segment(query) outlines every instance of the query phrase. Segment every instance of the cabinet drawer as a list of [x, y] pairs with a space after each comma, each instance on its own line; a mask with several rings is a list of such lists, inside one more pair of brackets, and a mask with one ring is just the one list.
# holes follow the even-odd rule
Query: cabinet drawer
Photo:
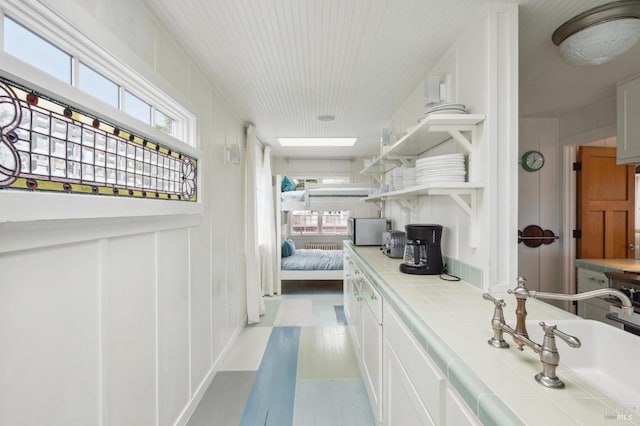
[[424, 348], [420, 346], [402, 323], [395, 312], [384, 304], [384, 331], [385, 339], [394, 350], [402, 366], [408, 373], [418, 396], [428, 411], [430, 416], [436, 424], [442, 424], [441, 415], [444, 408], [443, 403], [443, 395], [446, 385], [446, 379], [439, 369], [426, 353]]
[[361, 281], [362, 285], [361, 291], [363, 298], [379, 324], [382, 324], [383, 312], [383, 307], [382, 298], [380, 294], [366, 278]]
[[609, 282], [607, 278], [604, 273], [580, 268], [578, 271], [578, 283], [577, 290], [579, 293], [593, 290], [603, 288], [609, 287]]

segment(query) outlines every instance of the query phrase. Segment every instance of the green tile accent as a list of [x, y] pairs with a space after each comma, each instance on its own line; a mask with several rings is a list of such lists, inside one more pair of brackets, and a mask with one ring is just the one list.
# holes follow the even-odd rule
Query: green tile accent
[[498, 426], [511, 425], [515, 426], [524, 424], [504, 403], [502, 400], [495, 395], [485, 394], [478, 397], [478, 416], [483, 425], [488, 426]]
[[483, 394], [492, 393], [488, 387], [478, 379], [476, 375], [468, 366], [458, 359], [454, 359], [448, 364], [447, 373], [447, 377], [453, 386], [471, 409], [477, 414], [478, 398]]
[[432, 359], [440, 369], [446, 376], [447, 373], [447, 366], [452, 360], [457, 359], [457, 357], [446, 344], [439, 338], [435, 338], [430, 341], [427, 347], [427, 352]]
[[468, 266], [468, 276], [465, 280], [471, 284], [481, 289], [483, 288], [483, 271], [480, 269], [472, 266]]
[[450, 274], [457, 276], [469, 283], [479, 288], [483, 289], [483, 273], [482, 269], [476, 267], [465, 263], [453, 258], [444, 256], [444, 261]]

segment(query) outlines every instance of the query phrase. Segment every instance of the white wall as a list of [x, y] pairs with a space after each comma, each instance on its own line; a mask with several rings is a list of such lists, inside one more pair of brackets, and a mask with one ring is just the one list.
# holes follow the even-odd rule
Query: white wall
[[[173, 202], [158, 205], [155, 216], [129, 217], [125, 208], [112, 218], [15, 222], [0, 221], [0, 340], [0, 424], [111, 425], [165, 425], [186, 419], [214, 373], [220, 357], [245, 323], [244, 282], [244, 167], [223, 165], [222, 154], [225, 142], [244, 144], [244, 125], [219, 99], [214, 88], [196, 64], [139, 2], [104, 0], [46, 0], [48, 6], [68, 22], [173, 97], [186, 103], [198, 117], [200, 213], [167, 215]], [[3, 191], [0, 203], [14, 218], [34, 214], [28, 206], [41, 205], [53, 195], [20, 193], [28, 204], [15, 202]], [[20, 69], [6, 69], [0, 64], [1, 69], [17, 74]], [[58, 199], [75, 195], [52, 194]], [[72, 89], [65, 97], [76, 96]]]
[[563, 292], [575, 291], [574, 267], [571, 258], [575, 242], [571, 234], [573, 227], [567, 222], [572, 220], [575, 227], [575, 193], [570, 192], [571, 184], [568, 179], [575, 183], [575, 172], [571, 171], [571, 159], [569, 151], [564, 148], [596, 143], [605, 146], [615, 146], [616, 122], [616, 107], [615, 98], [608, 98], [569, 112], [558, 118], [524, 118], [520, 120], [520, 154], [532, 149], [541, 151], [545, 157], [545, 165], [539, 172], [529, 173], [519, 167], [519, 230], [530, 224], [536, 224], [546, 229], [550, 229], [561, 238], [551, 245], [543, 245], [537, 248], [529, 248], [520, 243], [518, 247], [519, 274], [527, 278], [529, 287], [540, 291]]
[[559, 154], [559, 119], [530, 118], [520, 120], [520, 130], [519, 147], [520, 155], [527, 151], [534, 150], [540, 151], [545, 156], [545, 164], [539, 172], [528, 172], [519, 166], [519, 194], [518, 217], [519, 231], [530, 225], [537, 225], [553, 232], [561, 238], [548, 245], [544, 244], [536, 248], [527, 247], [523, 242], [518, 245], [518, 274], [526, 278], [528, 287], [534, 290], [556, 292], [563, 292], [562, 259], [562, 251], [564, 239], [571, 238], [571, 234], [565, 233], [562, 228], [562, 198], [563, 194], [562, 181], [562, 158]]
[[[484, 182], [485, 187], [479, 195], [478, 222], [479, 245], [476, 249], [470, 245], [470, 218], [447, 196], [420, 197], [413, 213], [405, 214], [397, 204], [387, 202], [386, 217], [393, 218], [395, 228], [402, 229], [406, 223], [437, 223], [443, 225], [443, 254], [483, 270], [484, 289], [501, 290], [513, 285], [517, 274], [515, 240], [517, 229], [517, 173], [516, 169], [518, 116], [517, 71], [517, 6], [496, 4], [487, 6], [485, 12], [468, 25], [465, 31], [430, 73], [437, 75], [450, 75], [451, 84], [447, 87], [451, 95], [447, 101], [465, 104], [469, 113], [485, 114], [486, 120], [479, 126], [474, 151], [470, 159], [469, 181]], [[423, 84], [417, 87], [391, 121], [392, 133], [399, 134], [414, 124], [425, 110]], [[449, 141], [423, 154], [427, 156], [464, 151], [456, 142]]]

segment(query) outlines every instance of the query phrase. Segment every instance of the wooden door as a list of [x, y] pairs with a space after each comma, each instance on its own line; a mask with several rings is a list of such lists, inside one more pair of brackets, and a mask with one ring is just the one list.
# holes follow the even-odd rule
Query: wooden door
[[605, 147], [580, 147], [578, 157], [581, 169], [578, 173], [578, 228], [581, 232], [581, 237], [577, 241], [577, 258], [601, 259], [606, 258], [634, 258], [633, 245], [635, 241], [634, 217], [635, 209], [635, 165], [616, 165], [616, 149]]

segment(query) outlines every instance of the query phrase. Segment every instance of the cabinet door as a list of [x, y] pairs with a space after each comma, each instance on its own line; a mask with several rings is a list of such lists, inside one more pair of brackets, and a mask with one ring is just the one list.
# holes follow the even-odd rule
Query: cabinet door
[[[383, 307], [385, 348], [387, 343], [394, 351], [404, 370], [410, 372], [410, 381], [421, 403], [425, 408], [431, 419], [437, 424], [442, 424], [442, 414], [444, 410], [443, 395], [446, 383], [446, 378], [428, 355], [423, 347], [419, 344], [394, 311], [385, 303]], [[384, 392], [390, 392], [387, 382], [383, 384]], [[383, 356], [387, 356], [386, 351]]]
[[384, 340], [384, 402], [383, 406], [384, 418], [384, 424], [390, 426], [414, 426], [437, 425], [430, 416], [428, 411], [423, 404], [406, 371], [403, 367], [396, 353], [391, 346], [388, 341]]
[[623, 164], [636, 163], [640, 161], [640, 120], [637, 119], [640, 117], [640, 76], [632, 80], [624, 82], [618, 85], [617, 90], [617, 160], [618, 164]]
[[[586, 319], [596, 320], [610, 325], [617, 328], [622, 328], [622, 324], [609, 320], [605, 317], [610, 311], [610, 304], [599, 298], [593, 298], [577, 302], [577, 314]], [[608, 280], [604, 273], [578, 268], [578, 279], [577, 292], [581, 293], [602, 288], [609, 288]]]
[[597, 289], [610, 287], [609, 286], [608, 280], [604, 273], [600, 272], [593, 271], [581, 268], [578, 268], [578, 283], [577, 292], [580, 293]]
[[370, 401], [375, 416], [378, 420], [381, 418], [382, 408], [380, 401], [380, 397], [382, 389], [382, 326], [378, 321], [370, 308], [367, 304], [363, 304], [362, 313], [362, 361], [364, 372], [364, 378], [367, 388]]
[[449, 386], [446, 391], [445, 402], [445, 417], [446, 421], [445, 424], [449, 426], [467, 426], [465, 425], [473, 426], [482, 424], [455, 390]]
[[364, 305], [360, 287], [356, 279], [352, 279], [351, 282], [350, 290], [349, 314], [350, 314], [348, 326], [353, 340], [355, 350], [357, 355], [360, 356], [361, 352], [362, 328], [362, 323], [361, 321], [363, 305]]

